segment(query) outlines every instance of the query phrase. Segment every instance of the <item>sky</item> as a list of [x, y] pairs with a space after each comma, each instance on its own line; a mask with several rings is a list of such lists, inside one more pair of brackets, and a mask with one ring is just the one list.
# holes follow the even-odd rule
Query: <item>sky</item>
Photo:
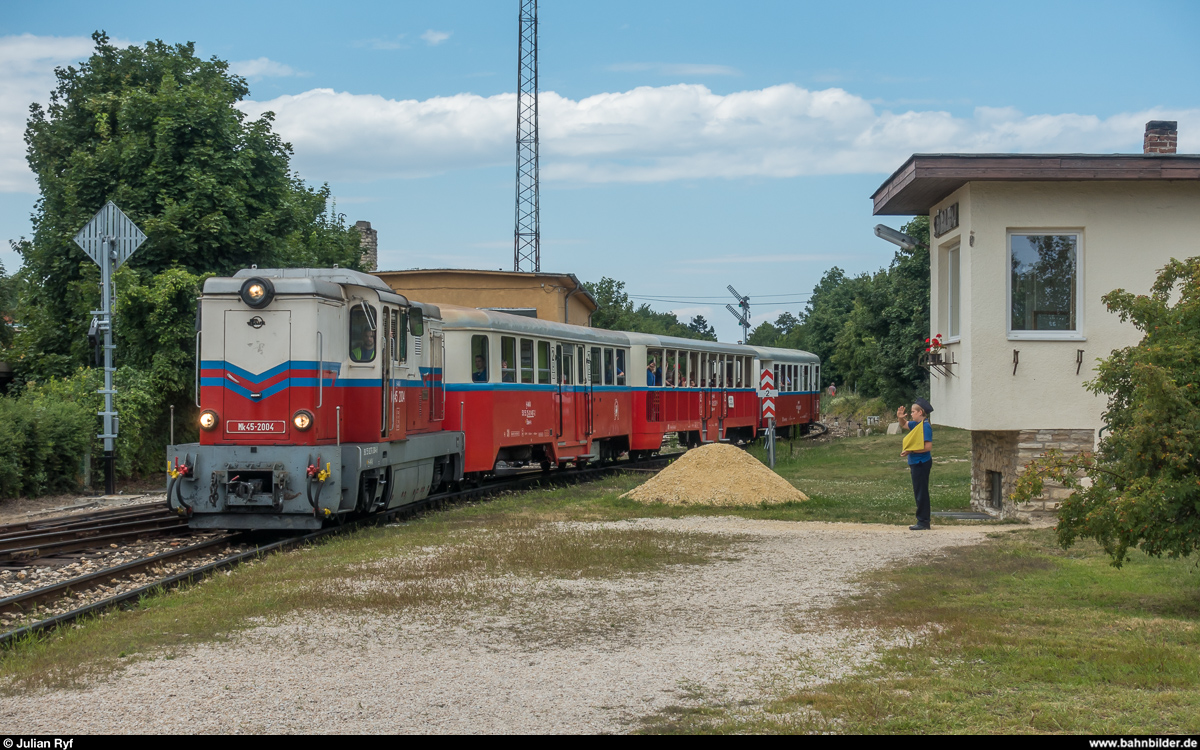
[[[1145, 121], [1178, 119], [1181, 153], [1200, 153], [1200, 3], [1190, 1], [949, 3], [637, 2], [572, 3], [544, 0], [539, 8], [542, 269], [596, 281], [605, 275], [623, 281], [633, 299], [687, 318], [702, 313], [731, 342], [742, 334], [724, 304], [734, 301], [727, 284], [751, 298], [754, 323], [801, 310], [815, 283], [834, 265], [853, 275], [888, 265], [895, 249], [871, 234], [876, 222], [899, 227], [907, 217], [872, 217], [870, 194], [913, 153], [1140, 153]], [[252, 94], [240, 105], [249, 118], [274, 111], [276, 129], [294, 147], [293, 168], [313, 186], [328, 182], [347, 221], [367, 220], [379, 231], [380, 269], [456, 267], [512, 269], [519, 0], [433, 3], [381, 2], [36, 3], [0, 1], [0, 240], [27, 236], [38, 187], [26, 163], [22, 135], [30, 102], [48, 100], [56, 67], [86, 59], [97, 28], [124, 44], [194, 41], [201, 56], [222, 58], [249, 81]], [[2, 244], [0, 261], [11, 274], [21, 258]]]

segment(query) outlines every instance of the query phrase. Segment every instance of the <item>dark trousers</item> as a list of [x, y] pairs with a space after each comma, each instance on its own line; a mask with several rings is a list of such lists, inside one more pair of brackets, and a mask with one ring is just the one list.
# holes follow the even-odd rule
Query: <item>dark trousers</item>
[[916, 502], [916, 516], [918, 524], [926, 526], [930, 525], [931, 516], [929, 486], [930, 473], [933, 461], [926, 461], [910, 465], [913, 489]]

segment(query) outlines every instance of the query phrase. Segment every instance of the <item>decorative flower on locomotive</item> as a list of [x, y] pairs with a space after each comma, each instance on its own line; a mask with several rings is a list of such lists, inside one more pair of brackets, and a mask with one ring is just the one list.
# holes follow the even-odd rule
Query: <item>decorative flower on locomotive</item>
[[462, 478], [464, 439], [462, 432], [444, 430], [443, 363], [445, 352], [438, 307], [407, 300], [374, 276], [342, 269], [249, 269], [205, 281], [197, 318], [196, 404], [201, 410], [199, 443], [168, 446], [168, 500], [198, 528], [316, 529], [327, 520], [418, 502], [442, 483]]

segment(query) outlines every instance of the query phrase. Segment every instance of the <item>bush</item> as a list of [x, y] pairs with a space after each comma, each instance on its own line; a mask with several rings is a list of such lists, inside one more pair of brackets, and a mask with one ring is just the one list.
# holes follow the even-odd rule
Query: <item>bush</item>
[[[104, 383], [101, 369], [82, 368], [70, 377], [27, 383], [19, 395], [0, 398], [0, 444], [6, 448], [0, 455], [0, 497], [79, 490], [83, 458], [90, 453], [92, 482], [99, 484], [103, 476], [103, 442], [98, 436], [102, 423], [97, 413], [103, 409], [103, 396], [97, 393]], [[170, 430], [169, 395], [157, 382], [153, 374], [125, 366], [115, 372], [116, 403], [119, 419], [115, 469], [117, 478], [142, 477], [162, 469]], [[183, 442], [196, 440], [195, 409], [186, 405], [177, 416], [176, 440]]]
[[0, 496], [34, 495], [75, 490], [80, 486], [79, 476], [94, 433], [95, 416], [83, 402], [42, 398], [35, 394], [27, 394], [19, 398], [0, 397], [0, 444], [5, 447], [0, 453]]
[[868, 398], [857, 393], [853, 392], [830, 399], [822, 398], [822, 413], [824, 417], [834, 416], [844, 419], [851, 419], [865, 423], [867, 416], [879, 416], [883, 424], [892, 421], [895, 409], [890, 409], [881, 398]]

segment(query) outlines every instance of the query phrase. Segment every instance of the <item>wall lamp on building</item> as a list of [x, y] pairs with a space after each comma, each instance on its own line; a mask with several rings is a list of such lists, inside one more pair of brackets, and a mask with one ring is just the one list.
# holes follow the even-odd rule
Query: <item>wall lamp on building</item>
[[873, 230], [876, 236], [900, 247], [905, 250], [912, 250], [918, 247], [928, 247], [915, 238], [882, 224], [877, 224]]

